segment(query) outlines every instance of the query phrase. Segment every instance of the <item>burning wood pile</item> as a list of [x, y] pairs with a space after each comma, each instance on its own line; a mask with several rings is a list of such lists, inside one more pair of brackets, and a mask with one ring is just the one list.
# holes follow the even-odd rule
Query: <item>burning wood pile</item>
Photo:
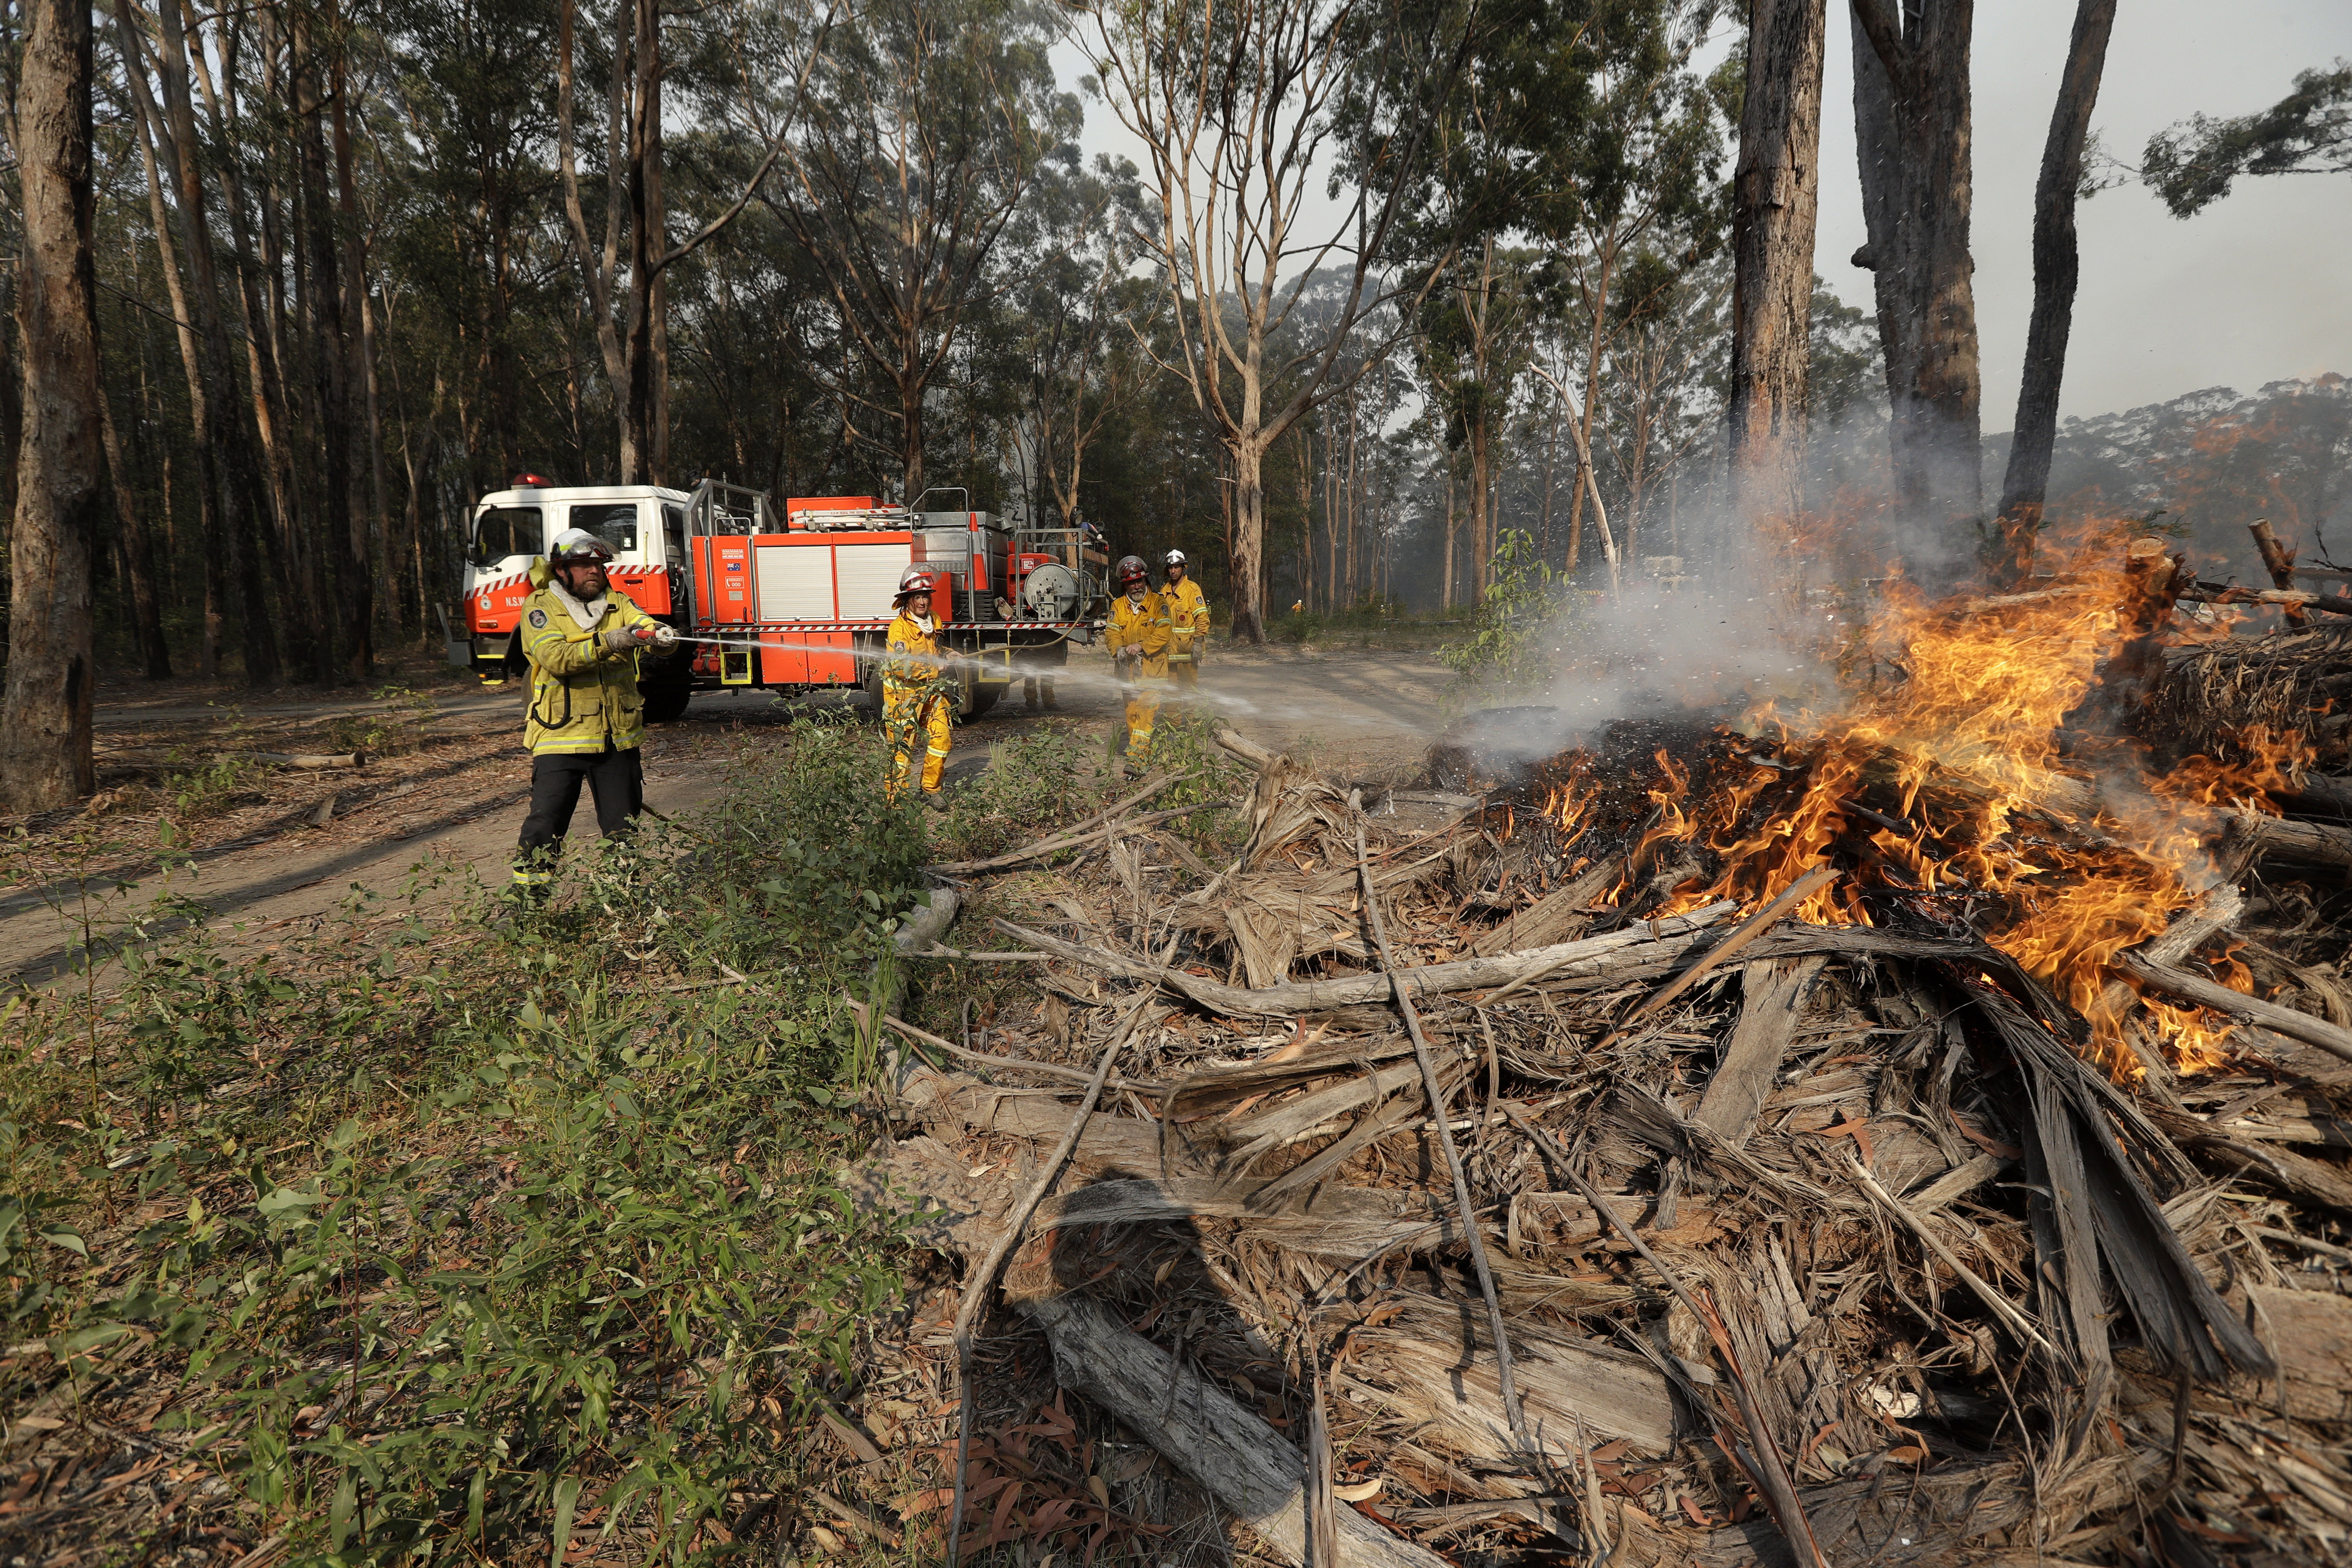
[[[1018, 889], [1040, 916], [996, 923], [1034, 979], [1039, 1007], [961, 1046], [902, 1026], [901, 1137], [857, 1173], [870, 1197], [919, 1208], [927, 1238], [964, 1261], [965, 1330], [1044, 1337], [1055, 1383], [1084, 1398], [1084, 1486], [1058, 1496], [1030, 1441], [1082, 1452], [1071, 1401], [968, 1383], [936, 1491], [902, 1500], [908, 1528], [1062, 1550], [1120, 1539], [1165, 1562], [1170, 1486], [1190, 1487], [1248, 1529], [1255, 1556], [1300, 1564], [1551, 1560], [1648, 1563], [2316, 1563], [2352, 1555], [2352, 989], [2342, 973], [2352, 832], [2324, 819], [2343, 797], [2313, 764], [2345, 752], [2321, 703], [2274, 700], [2197, 756], [2152, 752], [2147, 732], [2206, 653], [2168, 654], [2140, 574], [2104, 587], [1906, 611], [1848, 652], [1853, 702], [1832, 717], [1631, 721], [1532, 767], [1483, 770], [1475, 742], [1438, 762], [1477, 776], [1454, 791], [1351, 791], [1224, 734], [1257, 769], [1245, 847], [1220, 870], [1159, 828], [1088, 838], [1079, 863]], [[2352, 634], [2312, 626], [2267, 639], [2302, 694], [2352, 682]], [[958, 1368], [943, 1352], [924, 1364], [946, 1398]]]

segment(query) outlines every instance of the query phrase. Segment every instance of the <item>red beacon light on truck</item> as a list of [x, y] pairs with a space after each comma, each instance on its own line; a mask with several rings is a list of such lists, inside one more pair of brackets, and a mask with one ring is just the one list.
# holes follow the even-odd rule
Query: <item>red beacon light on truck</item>
[[510, 482], [510, 488], [518, 489], [551, 487], [552, 481], [541, 476], [530, 472], [524, 472], [514, 475]]

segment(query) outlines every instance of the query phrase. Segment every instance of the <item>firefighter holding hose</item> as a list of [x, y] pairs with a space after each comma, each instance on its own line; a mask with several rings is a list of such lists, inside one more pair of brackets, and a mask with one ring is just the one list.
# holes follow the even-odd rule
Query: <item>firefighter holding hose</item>
[[1173, 639], [1168, 607], [1160, 595], [1150, 590], [1149, 571], [1140, 558], [1129, 554], [1119, 562], [1115, 574], [1121, 594], [1112, 604], [1105, 642], [1121, 679], [1128, 683], [1126, 749], [1129, 759], [1139, 764], [1148, 760], [1151, 750], [1155, 717], [1169, 679], [1169, 652]]
[[945, 762], [950, 752], [952, 720], [957, 696], [956, 685], [942, 662], [932, 614], [934, 578], [927, 567], [910, 566], [902, 575], [893, 603], [896, 615], [887, 632], [887, 657], [883, 668], [883, 714], [893, 760], [887, 793], [893, 800], [914, 774], [913, 755], [918, 735], [926, 742], [919, 785], [926, 804], [938, 800]]
[[1163, 557], [1164, 584], [1160, 592], [1168, 614], [1171, 636], [1169, 661], [1172, 684], [1179, 689], [1192, 689], [1198, 686], [1200, 664], [1206, 649], [1211, 616], [1202, 588], [1189, 576], [1187, 559], [1181, 549], [1170, 549]]
[[532, 562], [530, 576], [536, 591], [522, 605], [518, 632], [532, 674], [525, 738], [533, 759], [530, 808], [523, 823], [513, 873], [514, 889], [527, 900], [542, 897], [554, 871], [584, 781], [593, 791], [600, 830], [607, 838], [625, 841], [644, 808], [641, 753], [645, 721], [638, 684], [640, 657], [649, 649], [668, 651], [679, 641], [675, 630], [654, 620], [609, 582], [605, 567], [614, 552], [605, 542], [576, 527], [561, 532], [547, 558]]

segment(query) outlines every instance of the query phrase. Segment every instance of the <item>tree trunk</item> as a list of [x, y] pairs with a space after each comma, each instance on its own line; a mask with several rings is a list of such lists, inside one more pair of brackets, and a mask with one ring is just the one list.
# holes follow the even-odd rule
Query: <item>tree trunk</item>
[[628, 135], [628, 196], [631, 237], [625, 452], [635, 460], [623, 483], [661, 483], [667, 458], [665, 394], [667, 341], [661, 316], [666, 298], [658, 268], [666, 251], [661, 179], [662, 137], [659, 92], [662, 64], [658, 0], [640, 0], [634, 8], [635, 30], [632, 52], [635, 76]]
[[1734, 191], [1733, 241], [1735, 272], [1730, 380], [1727, 409], [1736, 503], [1746, 521], [1801, 510], [1802, 460], [1808, 414], [1809, 325], [1819, 193], [1819, 147], [1825, 32], [1825, 0], [1751, 0], [1746, 89]]
[[1254, 438], [1228, 438], [1226, 447], [1233, 468], [1231, 526], [1229, 530], [1229, 584], [1233, 606], [1231, 634], [1233, 641], [1261, 644], [1265, 641], [1264, 589], [1265, 494], [1262, 469], [1265, 448]]
[[378, 581], [392, 582], [383, 505], [380, 417], [365, 253], [360, 220], [349, 118], [344, 37], [334, 9], [328, 16], [338, 30], [331, 69], [331, 127], [337, 177], [344, 318], [348, 353], [347, 383], [350, 508], [352, 519], [351, 556], [368, 578], [374, 618], [370, 643], [397, 640], [397, 595], [374, 592]]
[[133, 636], [145, 679], [168, 679], [173, 675], [160, 613], [151, 545], [131, 485], [121, 447], [110, 405], [101, 395], [100, 406], [101, 441], [116, 507], [121, 554], [129, 594]]
[[[205, 391], [191, 386], [192, 415], [203, 420], [191, 433], [199, 449], [199, 482], [204, 488], [204, 508], [217, 519], [217, 544], [225, 558], [217, 569], [207, 563], [208, 588], [215, 571], [233, 581], [246, 679], [252, 686], [274, 685], [281, 676], [277, 644], [263, 577], [260, 531], [251, 510], [250, 458], [242, 426], [224, 400], [233, 398], [235, 384], [227, 330], [220, 311], [218, 282], [190, 89], [187, 50], [177, 0], [163, 0], [157, 10], [163, 49], [159, 73], [179, 209], [177, 216], [189, 272], [189, 309], [197, 337]], [[208, 613], [208, 635], [218, 635]]]
[[75, 0], [26, 0], [15, 148], [20, 164], [22, 236], [16, 317], [23, 370], [24, 423], [10, 552], [11, 586], [9, 655], [0, 722], [10, 742], [0, 749], [0, 797], [13, 812], [29, 813], [63, 808], [95, 787], [92, 752], [93, 629], [90, 549], [99, 524], [101, 436], [94, 265], [94, 197], [91, 168], [93, 41], [90, 7]]
[[307, 22], [297, 22], [296, 104], [300, 120], [299, 153], [315, 348], [313, 371], [320, 407], [325, 475], [322, 489], [320, 554], [338, 563], [334, 593], [341, 635], [337, 651], [344, 678], [363, 681], [373, 669], [373, 575], [369, 566], [364, 515], [353, 507], [353, 420], [341, 257], [328, 184], [327, 97], [321, 89], [319, 42]]
[[1442, 578], [1442, 608], [1449, 613], [1455, 605], [1454, 567], [1458, 522], [1455, 489], [1455, 479], [1452, 463], [1447, 461], [1445, 470], [1445, 520], [1444, 532], [1444, 556]]
[[[233, 421], [248, 513], [269, 541], [268, 554], [296, 679], [317, 679], [325, 640], [324, 597], [316, 582], [305, 578], [307, 556], [300, 536], [299, 492], [285, 438], [284, 326], [280, 306], [274, 206], [265, 204], [260, 252], [257, 260], [248, 194], [236, 159], [221, 163], [222, 193], [234, 251], [253, 417], [251, 445], [242, 419]], [[224, 78], [217, 84], [211, 79], [203, 47], [184, 54], [177, 85], [184, 93], [191, 68], [205, 96], [214, 141], [220, 145], [233, 145], [238, 57], [242, 52], [242, 20], [231, 14], [217, 20]], [[166, 58], [182, 36], [175, 26], [165, 34]], [[271, 279], [265, 299], [261, 279]]]
[[1992, 575], [2004, 585], [2022, 580], [2031, 570], [2034, 542], [2042, 524], [2058, 415], [2059, 396], [2080, 269], [2075, 210], [2088, 135], [2116, 7], [2115, 0], [2080, 0], [2036, 189], [2032, 245], [2034, 292], [2013, 434], [1999, 514], [1999, 545]]
[[[1613, 274], [1613, 253], [1601, 256], [1599, 275], [1588, 303], [1592, 321], [1583, 387], [1582, 409], [1573, 416], [1580, 457], [1580, 469], [1590, 466], [1591, 433], [1597, 411], [1597, 389], [1607, 336], [1605, 328], [1608, 298]], [[1580, 475], [1583, 481], [1570, 492], [1570, 531], [1566, 569], [1572, 580], [1580, 570], [1584, 506], [1588, 493], [1597, 489], [1597, 476]]]
[[[1853, 0], [1856, 127], [1867, 243], [1854, 262], [1872, 270], [1889, 391], [1891, 457], [1898, 503], [1914, 520], [1947, 529], [1975, 521], [1980, 510], [1980, 382], [1969, 244], [1971, 194], [1969, 63], [1973, 0], [1919, 0], [1894, 16], [1884, 0]], [[1948, 563], [1966, 555], [1954, 541], [1942, 554]]]

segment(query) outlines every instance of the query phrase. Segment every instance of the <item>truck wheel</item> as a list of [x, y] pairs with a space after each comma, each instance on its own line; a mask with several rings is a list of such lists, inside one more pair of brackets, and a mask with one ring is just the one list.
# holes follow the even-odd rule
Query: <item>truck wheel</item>
[[878, 657], [860, 657], [863, 667], [860, 685], [867, 699], [867, 717], [877, 722], [882, 719], [884, 709], [883, 680], [883, 660]]
[[958, 715], [959, 722], [970, 722], [982, 718], [992, 709], [1007, 688], [1003, 685], [975, 682], [965, 687]]

